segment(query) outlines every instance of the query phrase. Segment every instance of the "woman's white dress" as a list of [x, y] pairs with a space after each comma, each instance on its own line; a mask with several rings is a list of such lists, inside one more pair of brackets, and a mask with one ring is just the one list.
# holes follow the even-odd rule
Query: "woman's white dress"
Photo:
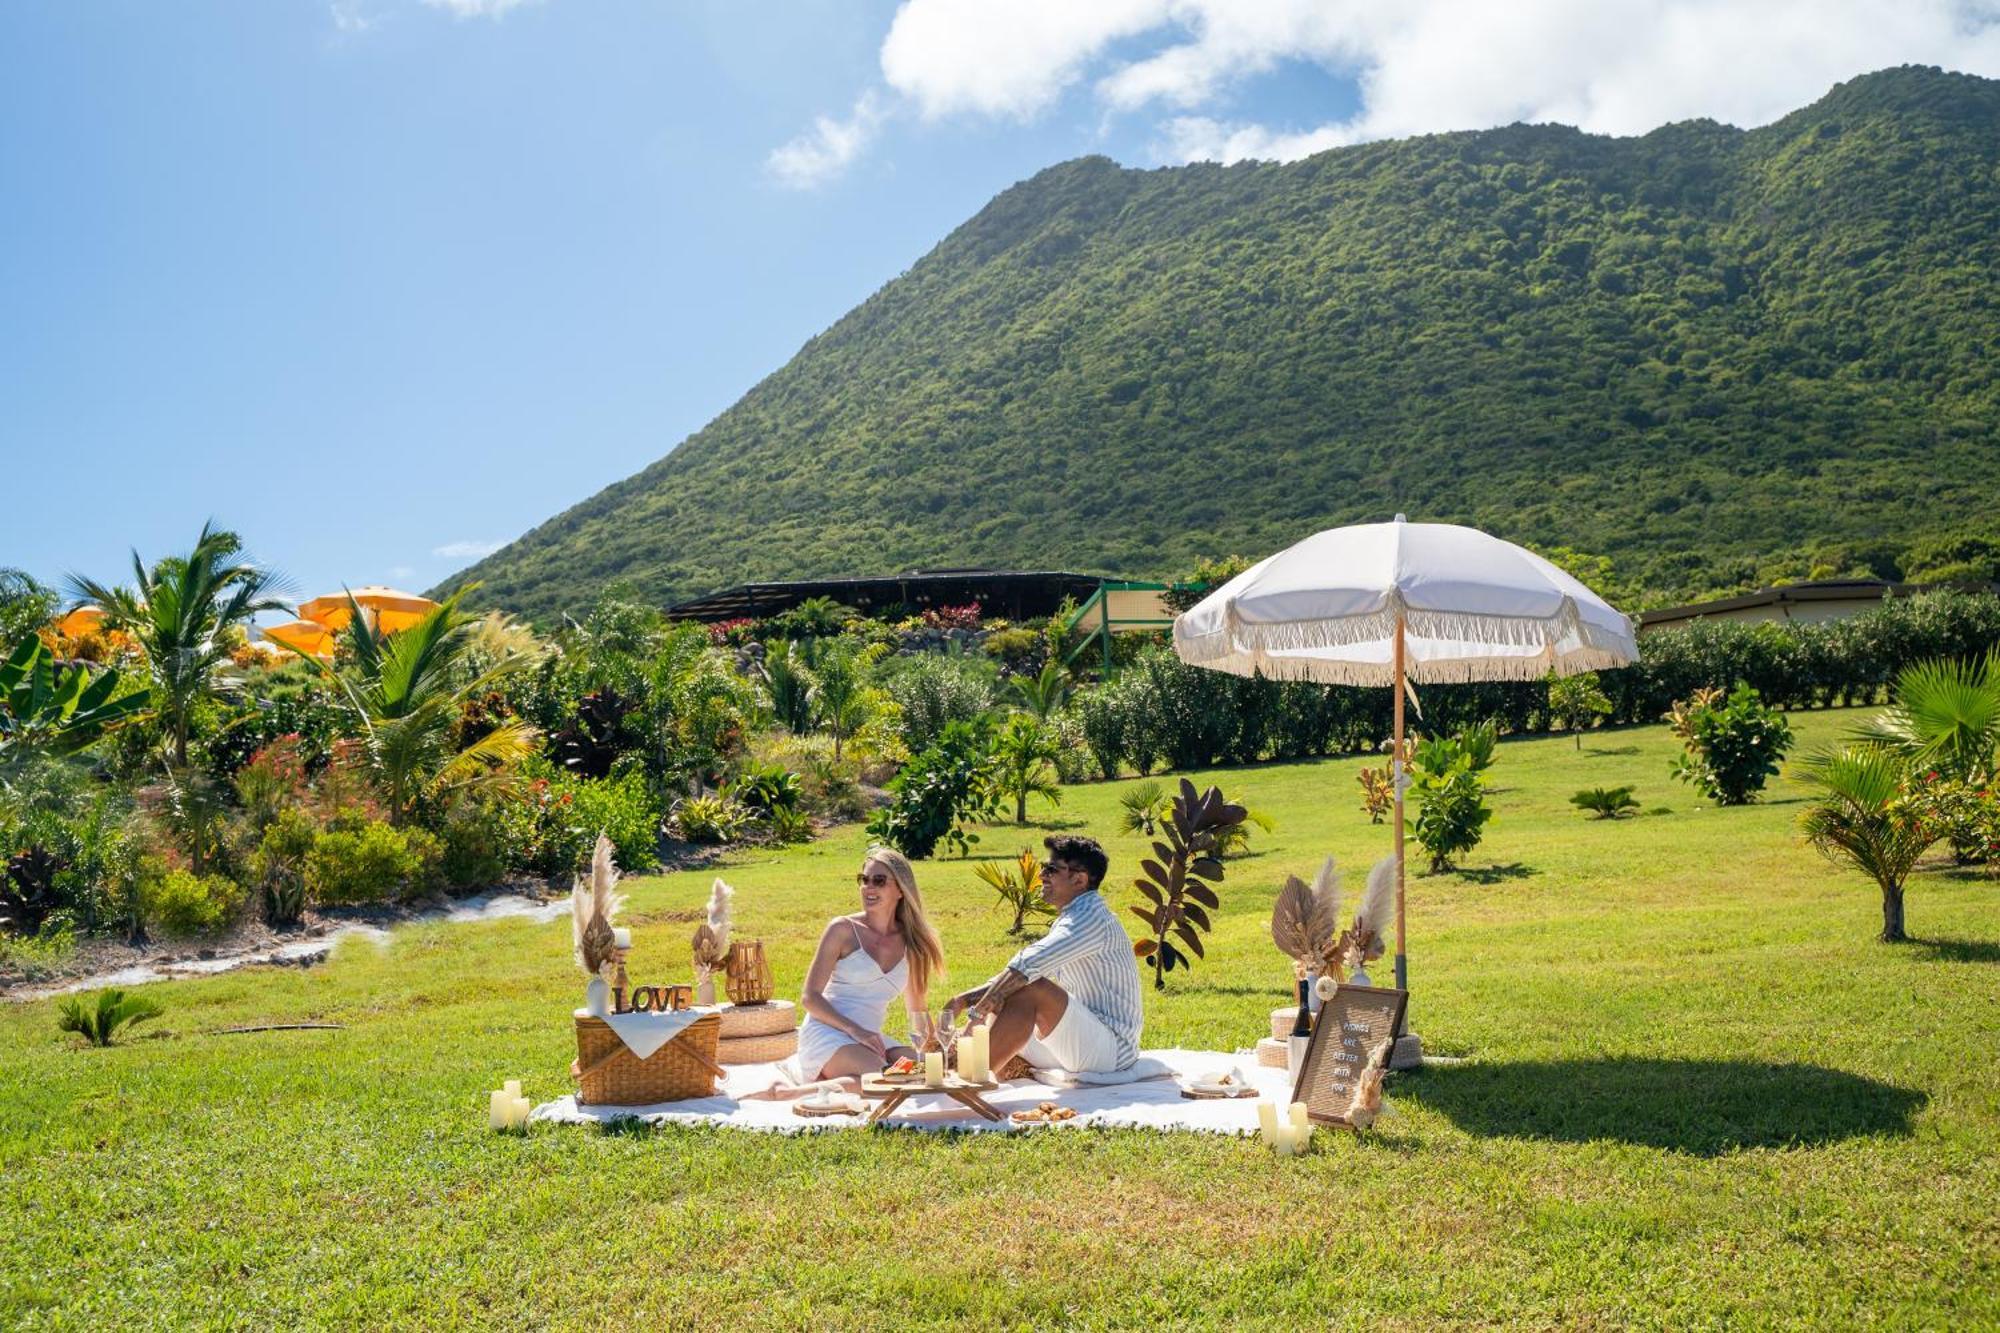
[[[822, 993], [827, 1002], [847, 1020], [868, 1031], [882, 1033], [887, 1006], [905, 989], [907, 978], [907, 955], [885, 971], [862, 946], [859, 930], [855, 927], [855, 948], [838, 960]], [[796, 1062], [805, 1082], [817, 1079], [829, 1058], [842, 1046], [853, 1044], [853, 1039], [843, 1031], [808, 1014], [800, 1030]], [[905, 1044], [884, 1034], [885, 1047]]]

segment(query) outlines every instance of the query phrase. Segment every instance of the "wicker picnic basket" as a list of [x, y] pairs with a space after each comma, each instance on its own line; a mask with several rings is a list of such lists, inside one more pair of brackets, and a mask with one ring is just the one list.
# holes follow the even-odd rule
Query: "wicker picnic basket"
[[742, 1006], [725, 1003], [718, 1008], [721, 1021], [720, 1037], [725, 1044], [734, 1039], [763, 1037], [795, 1032], [801, 1017], [794, 1001], [780, 999], [761, 1004]]
[[738, 1005], [752, 1005], [767, 1002], [772, 998], [774, 982], [761, 940], [738, 940], [733, 945], [727, 959], [725, 971], [725, 988], [730, 1000]]
[[575, 1019], [578, 1050], [577, 1073], [579, 1104], [636, 1106], [714, 1095], [718, 1062], [716, 1058], [720, 1020], [715, 1014], [696, 1019], [647, 1059], [639, 1060], [603, 1019], [579, 1015]]

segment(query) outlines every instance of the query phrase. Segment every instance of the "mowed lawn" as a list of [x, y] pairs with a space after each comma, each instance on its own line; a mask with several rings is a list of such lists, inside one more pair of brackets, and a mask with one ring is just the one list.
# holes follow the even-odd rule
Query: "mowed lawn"
[[[261, 969], [151, 987], [169, 1013], [125, 1047], [82, 1051], [56, 1034], [52, 1002], [0, 1008], [0, 1327], [299, 1326], [659, 1327], [1152, 1326], [1968, 1327], [2000, 1323], [2000, 885], [1939, 869], [1912, 883], [1909, 946], [1877, 945], [1878, 895], [1857, 874], [1827, 865], [1796, 834], [1800, 790], [1780, 782], [1757, 807], [1711, 810], [1667, 776], [1673, 738], [1651, 728], [1502, 744], [1491, 776], [1496, 817], [1467, 874], [1410, 880], [1413, 1019], [1431, 1051], [1465, 1060], [1391, 1078], [1388, 1115], [1365, 1139], [1321, 1131], [1312, 1157], [1279, 1162], [1252, 1140], [1092, 1131], [968, 1137], [854, 1130], [789, 1138], [686, 1129], [634, 1134], [540, 1125], [525, 1140], [487, 1132], [486, 1091], [512, 1075], [539, 1101], [565, 1092], [580, 987], [565, 922], [413, 928], [386, 949], [352, 941], [311, 971]], [[1230, 872], [1207, 960], [1148, 998], [1146, 1044], [1239, 1048], [1262, 1036], [1290, 978], [1266, 931], [1277, 884], [1335, 852], [1352, 891], [1390, 836], [1358, 812], [1357, 759], [1238, 769], [1207, 775], [1278, 822]], [[739, 929], [767, 940], [783, 994], [794, 994], [822, 922], [849, 907], [863, 832], [851, 827], [806, 848], [745, 853], [721, 871], [738, 889]], [[1004, 919], [966, 861], [918, 866], [958, 983], [976, 981], [1010, 953]], [[712, 871], [632, 882], [636, 981], [686, 980], [688, 934]], [[1048, 823], [1103, 835], [1113, 853], [1112, 899], [1125, 904], [1140, 840], [1112, 834], [1118, 785], [1073, 787]], [[1624, 783], [1655, 813], [1616, 823], [1590, 821], [1566, 804], [1577, 787]], [[1833, 740], [1856, 714], [1795, 714], [1802, 751]], [[344, 1030], [212, 1035], [227, 1025], [316, 1020]], [[1036, 845], [1046, 828], [985, 830], [982, 852]]]

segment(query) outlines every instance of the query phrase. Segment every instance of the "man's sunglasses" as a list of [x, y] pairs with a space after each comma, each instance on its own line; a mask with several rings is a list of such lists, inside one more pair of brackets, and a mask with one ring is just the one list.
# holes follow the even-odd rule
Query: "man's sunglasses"
[[1061, 861], [1044, 861], [1039, 868], [1044, 876], [1060, 872], [1068, 872], [1073, 871], [1077, 868]]

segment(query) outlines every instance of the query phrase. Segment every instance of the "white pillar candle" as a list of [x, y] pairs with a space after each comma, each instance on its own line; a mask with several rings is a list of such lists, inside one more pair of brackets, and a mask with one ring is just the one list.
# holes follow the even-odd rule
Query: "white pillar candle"
[[1294, 1132], [1303, 1137], [1310, 1134], [1310, 1124], [1308, 1106], [1301, 1102], [1295, 1102], [1290, 1105], [1289, 1112], [1289, 1123]]
[[924, 1055], [924, 1082], [927, 1087], [941, 1087], [944, 1082], [944, 1057], [942, 1051], [931, 1051]]
[[525, 1129], [531, 1113], [532, 1106], [529, 1100], [524, 1097], [516, 1097], [513, 1101], [511, 1121], [511, 1127], [517, 1129]]
[[489, 1118], [490, 1127], [495, 1130], [506, 1129], [512, 1100], [504, 1090], [496, 1090], [490, 1093]]
[[506, 1080], [503, 1086], [503, 1090], [509, 1098], [518, 1098], [522, 1095], [521, 1090], [522, 1084], [519, 1079]]
[[631, 945], [631, 932], [629, 928], [614, 928], [614, 947], [621, 949], [629, 949]]
[[1279, 1132], [1278, 1107], [1272, 1102], [1260, 1101], [1257, 1108], [1262, 1141], [1268, 1146], [1275, 1146]]

